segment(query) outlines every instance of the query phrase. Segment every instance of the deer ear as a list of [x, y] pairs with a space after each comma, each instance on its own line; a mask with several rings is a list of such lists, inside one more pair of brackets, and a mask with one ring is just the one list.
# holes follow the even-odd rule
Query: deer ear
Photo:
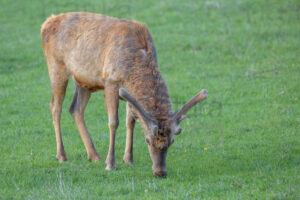
[[177, 121], [172, 120], [170, 121], [169, 122], [169, 126], [171, 134], [175, 135], [179, 135], [181, 133], [182, 129], [176, 122]]

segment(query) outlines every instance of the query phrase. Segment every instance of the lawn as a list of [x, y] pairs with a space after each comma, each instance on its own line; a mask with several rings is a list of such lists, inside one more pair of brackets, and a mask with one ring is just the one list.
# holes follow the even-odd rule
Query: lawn
[[[0, 193], [0, 199], [300, 199], [300, 2], [296, 0], [213, 0], [200, 1], [196, 0], [183, 1], [179, 0], [141, 1], [135, 0], [115, 1], [103, 0], [67, 1], [63, 0], [27, 1], [0, 0]], [[203, 88], [209, 90], [209, 98], [188, 113], [188, 117], [182, 124], [183, 132], [175, 138], [175, 143], [170, 147], [167, 160], [168, 177], [164, 179], [154, 178], [151, 169], [152, 164], [140, 125], [136, 126], [134, 138], [134, 152], [135, 166], [129, 166], [121, 163], [125, 146], [125, 105], [123, 101], [120, 106], [120, 122], [116, 142], [116, 171], [105, 171], [104, 161], [108, 151], [109, 137], [108, 121], [102, 92], [94, 93], [86, 109], [86, 123], [97, 150], [103, 159], [98, 163], [88, 162], [84, 146], [68, 109], [72, 99], [74, 84], [70, 80], [63, 106], [62, 121], [63, 139], [69, 162], [58, 163], [56, 159], [56, 142], [49, 105], [51, 98], [50, 83], [46, 64], [42, 51], [40, 37], [40, 27], [49, 15], [69, 11], [86, 11], [100, 13], [121, 18], [134, 19], [145, 23], [149, 27], [156, 45], [160, 70], [168, 86], [174, 109], [178, 108], [186, 101]]]

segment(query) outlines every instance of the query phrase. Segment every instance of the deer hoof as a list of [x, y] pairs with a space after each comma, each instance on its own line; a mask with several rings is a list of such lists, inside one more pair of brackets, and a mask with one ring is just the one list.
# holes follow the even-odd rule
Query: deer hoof
[[96, 155], [88, 156], [88, 160], [94, 162], [96, 162], [102, 159], [101, 158], [98, 154], [94, 154]]
[[134, 162], [132, 156], [128, 155], [130, 154], [125, 154], [123, 158], [123, 163], [131, 165], [134, 165]]
[[57, 160], [61, 163], [64, 162], [68, 160], [65, 154], [59, 154], [57, 155], [56, 156]]
[[116, 168], [115, 164], [113, 164], [107, 163], [106, 166], [106, 168], [104, 169], [109, 170], [116, 170]]
[[123, 159], [123, 163], [131, 165], [134, 165], [134, 161], [133, 160], [129, 160]]

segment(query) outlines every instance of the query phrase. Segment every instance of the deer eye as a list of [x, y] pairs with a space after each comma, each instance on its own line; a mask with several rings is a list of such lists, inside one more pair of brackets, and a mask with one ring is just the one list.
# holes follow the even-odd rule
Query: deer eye
[[172, 138], [170, 144], [170, 145], [174, 143], [174, 138]]
[[146, 143], [150, 145], [150, 142], [148, 138], [145, 139]]

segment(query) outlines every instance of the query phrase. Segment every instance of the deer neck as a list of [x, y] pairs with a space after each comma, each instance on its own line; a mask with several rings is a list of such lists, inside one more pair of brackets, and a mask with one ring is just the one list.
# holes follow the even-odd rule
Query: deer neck
[[134, 73], [129, 77], [130, 81], [128, 81], [129, 85], [126, 87], [129, 91], [137, 100], [144, 108], [146, 111], [152, 115], [152, 117], [158, 121], [163, 121], [167, 120], [170, 114], [172, 109], [167, 87], [157, 67], [152, 68], [146, 68], [142, 70], [134, 70], [139, 73]]

